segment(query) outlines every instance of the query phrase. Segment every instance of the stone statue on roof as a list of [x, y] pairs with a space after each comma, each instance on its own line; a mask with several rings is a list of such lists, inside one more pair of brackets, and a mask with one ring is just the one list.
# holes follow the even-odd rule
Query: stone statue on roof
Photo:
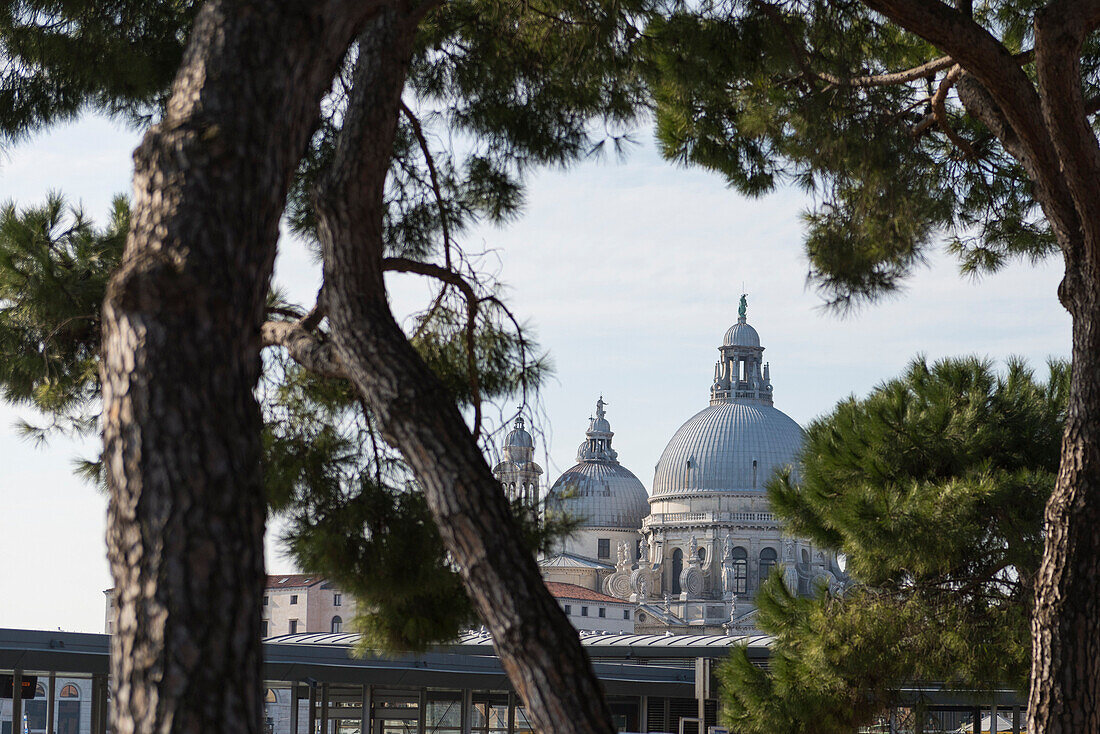
[[739, 306], [738, 311], [738, 315], [740, 320], [745, 320], [747, 316], [747, 294], [742, 294], [740, 298]]

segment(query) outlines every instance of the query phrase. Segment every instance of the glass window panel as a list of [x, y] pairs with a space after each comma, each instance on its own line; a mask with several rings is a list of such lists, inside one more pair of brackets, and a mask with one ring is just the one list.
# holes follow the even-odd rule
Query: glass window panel
[[523, 707], [517, 706], [515, 710], [515, 730], [516, 734], [533, 734], [534, 728], [527, 718], [525, 710]]
[[58, 703], [57, 724], [57, 734], [79, 734], [80, 718], [80, 709], [81, 705], [79, 701], [63, 700]]
[[41, 731], [46, 729], [46, 701], [42, 700], [32, 700], [24, 702], [24, 711], [26, 715], [28, 728], [32, 731]]
[[499, 704], [490, 704], [488, 719], [489, 727], [489, 732], [498, 731], [507, 731], [508, 721], [508, 707], [506, 702]]
[[482, 702], [475, 702], [471, 711], [471, 727], [475, 730], [483, 730], [486, 726], [486, 710], [487, 704]]
[[429, 727], [461, 727], [461, 700], [448, 700], [446, 701], [429, 701], [427, 705], [426, 722]]

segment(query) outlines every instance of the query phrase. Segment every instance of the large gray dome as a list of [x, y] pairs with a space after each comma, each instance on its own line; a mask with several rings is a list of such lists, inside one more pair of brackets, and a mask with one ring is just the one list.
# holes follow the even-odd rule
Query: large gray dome
[[602, 397], [597, 403], [596, 418], [591, 419], [585, 442], [580, 445], [577, 456], [578, 463], [561, 475], [550, 489], [550, 503], [557, 509], [579, 519], [582, 527], [598, 527], [632, 529], [640, 528], [644, 517], [649, 513], [648, 496], [642, 483], [635, 475], [617, 462], [617, 454], [611, 447], [612, 434], [603, 409]]
[[721, 491], [764, 491], [764, 485], [777, 468], [794, 464], [802, 445], [803, 431], [795, 421], [770, 405], [747, 401], [724, 403], [707, 407], [686, 422], [674, 435], [666, 447], [657, 465], [653, 487], [653, 497], [690, 493]]
[[743, 296], [738, 322], [728, 330], [719, 349], [720, 356], [715, 368], [710, 405], [686, 422], [670, 440], [656, 468], [652, 498], [689, 493], [707, 493], [716, 491], [761, 492], [775, 470], [796, 461], [803, 442], [803, 432], [796, 422], [773, 406], [773, 393], [769, 367], [764, 361], [757, 331], [747, 323], [745, 298]]

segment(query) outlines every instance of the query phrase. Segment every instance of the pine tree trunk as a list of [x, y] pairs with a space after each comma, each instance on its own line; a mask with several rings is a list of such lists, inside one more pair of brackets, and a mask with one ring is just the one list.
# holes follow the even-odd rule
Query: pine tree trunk
[[1094, 260], [1070, 264], [1060, 296], [1073, 317], [1073, 364], [1071, 388], [1059, 476], [1044, 515], [1045, 551], [1036, 583], [1036, 606], [1032, 620], [1032, 667], [1027, 731], [1048, 734], [1077, 734], [1081, 732], [1100, 732], [1100, 270]]
[[118, 621], [112, 643], [111, 729], [121, 734], [163, 732], [258, 732], [262, 731], [260, 615], [264, 576], [263, 537], [266, 508], [260, 472], [260, 416], [253, 394], [260, 372], [260, 326], [288, 184], [317, 121], [319, 102], [370, 5], [358, 2], [286, 3], [213, 0], [200, 12], [163, 121], [149, 132], [135, 154], [133, 217], [123, 264], [110, 283], [104, 306], [103, 380], [105, 464], [110, 491], [108, 549], [116, 590]]
[[399, 449], [415, 472], [446, 545], [460, 571], [466, 589], [493, 638], [496, 650], [537, 731], [558, 734], [604, 734], [614, 731], [601, 687], [576, 633], [544, 584], [532, 554], [527, 550], [506, 499], [448, 391], [420, 359], [393, 318], [387, 301], [382, 272], [383, 243], [382, 234], [383, 193], [414, 28], [403, 18], [384, 13], [372, 21], [360, 39], [354, 85], [334, 161], [318, 193], [317, 207], [324, 258], [326, 310], [346, 373], [377, 416], [386, 440]]

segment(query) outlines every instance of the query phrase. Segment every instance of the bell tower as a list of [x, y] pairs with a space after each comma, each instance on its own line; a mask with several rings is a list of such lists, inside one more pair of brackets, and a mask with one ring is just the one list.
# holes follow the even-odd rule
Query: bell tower
[[544, 470], [534, 460], [534, 446], [533, 437], [525, 428], [523, 416], [517, 416], [513, 428], [506, 437], [502, 447], [503, 453], [502, 461], [493, 469], [494, 476], [500, 481], [510, 501], [519, 499], [535, 513], [541, 498], [541, 476]]

